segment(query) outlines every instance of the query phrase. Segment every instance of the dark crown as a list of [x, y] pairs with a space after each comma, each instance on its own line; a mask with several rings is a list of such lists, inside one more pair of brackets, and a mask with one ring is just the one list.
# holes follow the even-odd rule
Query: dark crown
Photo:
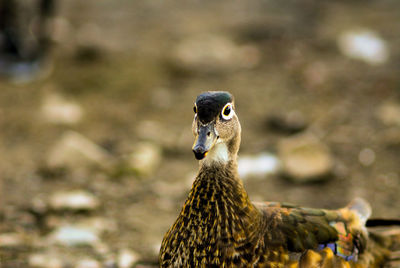
[[233, 101], [233, 97], [229, 92], [219, 91], [211, 91], [200, 94], [196, 99], [197, 113], [199, 120], [203, 123], [208, 123], [212, 121], [220, 112], [224, 106], [228, 103]]

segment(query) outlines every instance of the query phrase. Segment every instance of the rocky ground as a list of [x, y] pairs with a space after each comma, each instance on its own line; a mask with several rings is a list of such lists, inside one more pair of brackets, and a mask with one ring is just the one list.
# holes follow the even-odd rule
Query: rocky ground
[[197, 170], [197, 163], [191, 152], [192, 139], [191, 126], [193, 101], [200, 92], [213, 89], [230, 90], [234, 95], [243, 130], [240, 164], [240, 171], [252, 200], [286, 201], [306, 206], [333, 208], [343, 206], [357, 195], [371, 201], [375, 216], [392, 218], [400, 217], [399, 175], [400, 137], [400, 28], [394, 24], [400, 20], [399, 1], [290, 1], [238, 2], [234, 5], [224, 1], [157, 2], [151, 1], [74, 1], [59, 1], [58, 15], [54, 22], [54, 47], [52, 61], [44, 71], [42, 77], [34, 81], [0, 81], [0, 267], [156, 267], [158, 250], [163, 236], [178, 214]]

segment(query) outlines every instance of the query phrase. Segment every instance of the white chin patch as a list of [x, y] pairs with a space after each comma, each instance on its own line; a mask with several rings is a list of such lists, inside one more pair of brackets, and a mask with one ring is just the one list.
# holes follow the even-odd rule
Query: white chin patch
[[226, 144], [222, 142], [217, 142], [212, 149], [207, 155], [205, 159], [205, 161], [211, 162], [215, 161], [220, 162], [228, 162], [229, 158], [228, 151]]

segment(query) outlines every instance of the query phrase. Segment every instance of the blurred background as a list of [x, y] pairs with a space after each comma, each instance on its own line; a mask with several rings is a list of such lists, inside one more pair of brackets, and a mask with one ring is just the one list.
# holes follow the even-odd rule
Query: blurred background
[[199, 166], [191, 151], [193, 139], [191, 131], [194, 98], [200, 93], [209, 90], [228, 90], [235, 95], [237, 112], [242, 124], [242, 141], [239, 170], [252, 200], [286, 201], [305, 206], [332, 208], [343, 206], [357, 195], [371, 201], [375, 217], [400, 218], [399, 172], [400, 140], [400, 2], [395, 0], [343, 1], [204, 1], [0, 0], [0, 267], [71, 267], [86, 268], [109, 267], [157, 267], [157, 256], [163, 235], [174, 222], [186, 197]]

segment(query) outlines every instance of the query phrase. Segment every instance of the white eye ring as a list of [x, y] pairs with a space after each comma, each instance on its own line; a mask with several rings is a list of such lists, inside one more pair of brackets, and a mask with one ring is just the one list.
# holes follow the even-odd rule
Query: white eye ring
[[227, 103], [223, 108], [221, 112], [221, 115], [224, 120], [228, 120], [232, 119], [233, 115], [234, 115], [234, 111], [233, 108], [232, 103]]

